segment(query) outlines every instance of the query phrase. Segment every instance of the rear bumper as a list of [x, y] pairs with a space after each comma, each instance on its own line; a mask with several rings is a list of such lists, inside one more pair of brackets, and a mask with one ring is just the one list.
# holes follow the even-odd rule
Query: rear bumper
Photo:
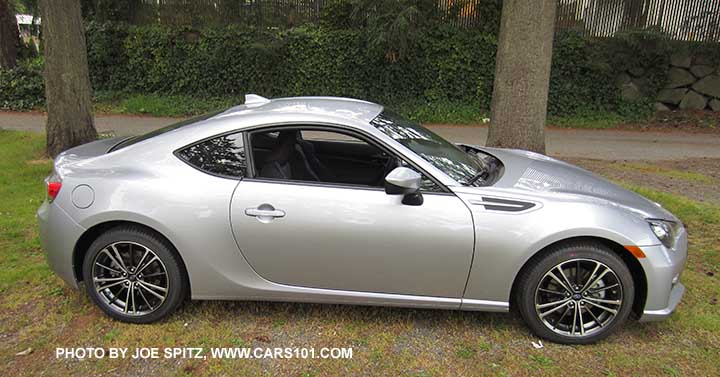
[[52, 270], [63, 280], [69, 285], [75, 288], [78, 288], [78, 280], [74, 273], [73, 258], [73, 254], [75, 245], [80, 236], [84, 233], [85, 229], [79, 225], [60, 207], [56, 204], [45, 201], [37, 211], [40, 238], [43, 249], [45, 250], [48, 263]]

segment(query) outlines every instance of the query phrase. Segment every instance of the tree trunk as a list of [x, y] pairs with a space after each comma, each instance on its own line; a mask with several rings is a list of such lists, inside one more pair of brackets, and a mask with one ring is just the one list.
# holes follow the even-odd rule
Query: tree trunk
[[556, 0], [505, 0], [503, 4], [496, 62], [496, 69], [491, 107], [491, 123], [487, 142], [488, 146], [523, 149], [545, 153], [545, 145], [544, 130], [546, 118], [556, 7]]
[[15, 67], [17, 58], [17, 47], [19, 40], [19, 33], [14, 10], [12, 5], [9, 0], [0, 0], [0, 68], [7, 69]]
[[86, 45], [79, 0], [41, 0], [40, 5], [44, 42], [45, 68], [45, 82], [46, 104], [48, 116], [46, 128], [47, 136], [47, 154], [53, 158], [66, 149], [95, 140], [98, 136], [93, 124], [91, 92], [86, 51]]

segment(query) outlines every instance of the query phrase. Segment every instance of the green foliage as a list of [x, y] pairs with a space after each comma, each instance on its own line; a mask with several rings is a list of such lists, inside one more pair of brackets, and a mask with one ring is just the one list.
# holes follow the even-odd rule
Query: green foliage
[[97, 93], [94, 98], [96, 111], [106, 113], [133, 114], [145, 114], [155, 116], [178, 117], [193, 116], [237, 105], [243, 103], [243, 98], [229, 96], [205, 98], [199, 98], [186, 95], [133, 94], [103, 91]]
[[477, 351], [472, 345], [466, 344], [462, 344], [458, 346], [457, 346], [455, 351], [455, 355], [459, 358], [464, 359], [470, 359], [474, 358], [477, 353]]
[[134, 19], [136, 11], [142, 4], [142, 0], [80, 0], [82, 13], [85, 20], [92, 20], [101, 22], [112, 21], [121, 21], [128, 22]]
[[126, 79], [129, 77], [127, 61], [127, 55], [124, 50], [122, 42], [128, 37], [128, 30], [125, 24], [105, 22], [91, 22], [87, 24], [86, 32], [88, 61], [90, 65], [90, 72], [91, 82], [96, 86], [100, 86], [106, 89], [120, 89], [126, 86]]
[[[319, 26], [304, 25], [286, 30], [244, 27], [237, 25], [203, 27], [155, 25], [133, 26], [127, 24], [91, 21], [87, 26], [88, 59], [93, 87], [98, 93], [111, 92], [134, 93], [122, 103], [114, 99], [111, 108], [121, 111], [170, 115], [183, 115], [240, 98], [245, 93], [256, 93], [267, 96], [333, 95], [361, 98], [400, 108], [405, 114], [422, 121], [463, 123], [478, 122], [485, 118], [491, 102], [497, 42], [496, 33], [460, 28], [446, 22], [439, 22], [425, 2], [400, 1], [383, 5], [370, 16], [356, 13], [358, 9], [371, 9], [373, 1], [357, 0], [331, 2], [323, 10]], [[624, 31], [611, 39], [588, 38], [574, 32], [559, 32], [555, 38], [548, 107], [551, 118], [581, 119], [581, 123], [610, 125], [643, 119], [653, 112], [651, 100], [665, 83], [670, 55], [679, 48], [689, 48], [716, 62], [720, 55], [712, 46], [671, 43], [656, 31]], [[38, 68], [0, 72], [0, 105], [6, 109], [29, 109], [42, 103], [42, 79]], [[621, 100], [616, 80], [618, 74], [632, 69], [644, 71], [639, 87], [649, 99], [631, 103]], [[499, 14], [500, 2], [489, 2], [481, 9], [491, 18]], [[462, 12], [464, 2], [457, 2], [453, 11]], [[195, 99], [203, 106], [193, 106], [187, 98]]]
[[599, 129], [614, 128], [623, 123], [625, 120], [622, 116], [615, 112], [605, 111], [586, 111], [584, 110], [575, 114], [560, 116], [549, 116], [547, 123], [551, 126], [573, 128]]
[[[277, 93], [276, 85], [280, 84], [277, 70], [281, 63], [282, 56], [280, 35], [275, 32], [265, 32], [250, 30], [243, 30], [234, 26], [222, 28], [209, 28], [198, 31], [187, 27], [163, 27], [155, 25], [151, 26], [129, 28], [129, 35], [122, 42], [121, 50], [127, 56], [127, 76], [122, 78], [128, 90], [140, 92], [153, 92], [173, 94], [190, 94], [202, 96], [223, 95], [236, 95], [248, 90], [268, 94]], [[96, 66], [91, 61], [91, 71]]]
[[618, 92], [613, 83], [617, 72], [606, 59], [598, 47], [599, 42], [572, 32], [562, 32], [557, 34], [555, 38], [550, 81], [548, 109], [550, 114], [555, 115], [582, 114], [608, 109], [615, 100]]
[[21, 65], [9, 70], [0, 69], [0, 109], [5, 110], [27, 110], [32, 109], [43, 104], [44, 100], [44, 83], [42, 73], [42, 65], [34, 62], [19, 64]]
[[358, 17], [348, 17], [348, 15], [352, 15], [357, 6], [355, 1], [343, 0], [329, 0], [324, 3], [321, 9], [319, 22], [321, 26], [332, 29], [340, 29], [344, 30], [357, 29], [361, 28], [365, 26], [363, 20]]
[[651, 30], [631, 30], [617, 33], [611, 43], [606, 41], [602, 49], [608, 55], [607, 59], [616, 71], [626, 71], [632, 69], [639, 69], [645, 72], [639, 86], [644, 95], [654, 97], [660, 89], [664, 87], [666, 83], [670, 57], [678, 48], [683, 48], [683, 44], [673, 47], [672, 43], [662, 32]]
[[474, 104], [461, 101], [453, 101], [444, 99], [435, 101], [412, 101], [400, 104], [394, 106], [395, 110], [412, 120], [425, 123], [443, 124], [476, 124], [487, 123], [489, 120], [489, 112]]
[[[436, 109], [446, 107], [441, 103], [458, 103], [488, 110], [491, 101], [497, 40], [494, 34], [462, 29], [446, 23], [425, 22], [429, 27], [420, 33], [413, 25], [415, 18], [424, 13], [421, 6], [398, 5], [414, 15], [389, 17], [374, 11], [374, 18], [338, 17], [339, 13], [351, 10], [346, 2], [336, 2], [325, 8], [320, 26], [301, 26], [284, 31], [248, 29], [236, 26], [212, 27], [200, 29], [155, 25], [139, 27], [91, 23], [88, 32], [89, 59], [94, 88], [104, 90], [125, 90], [136, 93], [182, 94], [202, 97], [238, 96], [249, 91], [269, 96], [328, 95], [356, 97], [381, 102], [390, 106], [407, 106], [417, 108], [417, 103], [434, 104], [420, 112], [432, 119], [437, 119]], [[651, 109], [648, 103], [630, 104], [621, 101], [614, 80], [618, 70], [618, 51], [635, 50], [640, 42], [631, 36], [609, 42], [566, 32], [556, 37], [550, 89], [549, 114], [563, 116], [613, 111], [624, 117], [645, 117]], [[400, 22], [405, 33], [416, 32], [414, 37], [403, 42], [378, 32], [376, 28], [387, 28], [395, 22]], [[666, 50], [656, 49], [647, 53], [650, 61], [660, 64], [668, 59]], [[649, 93], [656, 92], [660, 79], [647, 86]], [[621, 69], [631, 68], [632, 60], [623, 58]], [[663, 68], [655, 75], [662, 78]], [[393, 34], [404, 33], [398, 28]], [[460, 115], [464, 119], [477, 117]]]

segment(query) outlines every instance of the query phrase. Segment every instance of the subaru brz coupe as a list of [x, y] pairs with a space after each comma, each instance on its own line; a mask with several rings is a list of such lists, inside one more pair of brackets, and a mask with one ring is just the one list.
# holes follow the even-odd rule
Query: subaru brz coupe
[[678, 218], [653, 202], [575, 166], [537, 153], [450, 143], [429, 130], [377, 104], [352, 99], [321, 97], [270, 99], [247, 94], [245, 104], [171, 125], [141, 136], [103, 139], [70, 149], [55, 158], [53, 172], [46, 180], [47, 198], [38, 211], [41, 238], [50, 266], [68, 285], [85, 288], [93, 301], [107, 314], [121, 321], [146, 324], [168, 316], [186, 300], [260, 300], [391, 306], [501, 312], [517, 311], [536, 335], [555, 342], [578, 344], [595, 342], [613, 333], [630, 318], [645, 321], [664, 319], [674, 311], [685, 290], [679, 278], [687, 257], [687, 233]]

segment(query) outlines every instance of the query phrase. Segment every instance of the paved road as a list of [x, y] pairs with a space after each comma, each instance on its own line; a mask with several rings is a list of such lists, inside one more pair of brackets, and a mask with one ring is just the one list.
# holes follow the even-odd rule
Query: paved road
[[[610, 160], [673, 160], [689, 158], [720, 158], [720, 135], [698, 134], [691, 134], [676, 132], [647, 132], [604, 130], [578, 130], [548, 129], [547, 134], [547, 150], [550, 155], [561, 157], [577, 157]], [[176, 118], [166, 118], [112, 115], [96, 117], [96, 126], [99, 132], [112, 131], [119, 136], [139, 134], [176, 122]], [[476, 126], [430, 126], [439, 134], [455, 142], [484, 145], [487, 135], [487, 128]], [[45, 115], [36, 113], [0, 113], [0, 128], [44, 132]]]

